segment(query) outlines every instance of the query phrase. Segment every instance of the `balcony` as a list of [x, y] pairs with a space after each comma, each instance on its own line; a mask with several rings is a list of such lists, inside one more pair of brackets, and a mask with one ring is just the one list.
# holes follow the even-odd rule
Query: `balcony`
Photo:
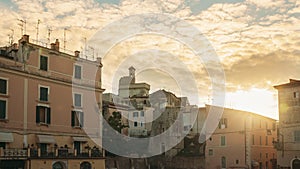
[[13, 159], [18, 159], [37, 158], [69, 158], [73, 159], [80, 158], [103, 158], [102, 151], [97, 148], [88, 149], [84, 151], [82, 151], [78, 153], [75, 149], [65, 148], [55, 148], [44, 151], [39, 148], [38, 149], [34, 148], [29, 148], [27, 149], [0, 149], [0, 158]]

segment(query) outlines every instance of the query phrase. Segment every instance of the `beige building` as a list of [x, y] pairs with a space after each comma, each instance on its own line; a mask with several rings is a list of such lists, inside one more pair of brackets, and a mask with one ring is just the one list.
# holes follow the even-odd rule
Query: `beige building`
[[126, 115], [124, 115], [128, 120], [128, 127], [129, 125], [128, 131], [129, 135], [135, 137], [144, 137], [149, 136], [152, 128], [153, 114], [153, 108], [150, 107], [149, 96], [150, 85], [146, 83], [137, 83], [135, 75], [135, 68], [131, 66], [128, 70], [129, 70], [128, 76], [124, 76], [120, 78], [119, 83], [119, 92], [118, 97], [120, 97], [124, 100], [121, 101], [128, 105], [128, 110]]
[[279, 118], [278, 135], [278, 139], [275, 144], [277, 151], [278, 166], [281, 168], [290, 168], [292, 163], [298, 161], [296, 168], [300, 168], [299, 160], [294, 160], [300, 157], [300, 80], [296, 80], [290, 79], [289, 83], [282, 84], [280, 85], [274, 86], [278, 91]]
[[[273, 119], [249, 112], [225, 108], [224, 111], [217, 127], [206, 142], [205, 158], [206, 162], [206, 168], [211, 169], [245, 168], [252, 169], [276, 169], [276, 150], [273, 146], [272, 142], [277, 139], [276, 121]], [[207, 113], [213, 106], [206, 106]]]
[[23, 169], [43, 169], [47, 168], [60, 169], [105, 169], [105, 160], [102, 155], [101, 142], [101, 133], [99, 112], [101, 112], [102, 102], [102, 92], [104, 91], [101, 87], [101, 71], [102, 65], [100, 59], [96, 61], [91, 61], [80, 58], [78, 50], [72, 55], [60, 52], [58, 39], [48, 48], [36, 45], [30, 42], [28, 35], [24, 35], [18, 44], [1, 48], [0, 52], [0, 167], [2, 169], [14, 168]]

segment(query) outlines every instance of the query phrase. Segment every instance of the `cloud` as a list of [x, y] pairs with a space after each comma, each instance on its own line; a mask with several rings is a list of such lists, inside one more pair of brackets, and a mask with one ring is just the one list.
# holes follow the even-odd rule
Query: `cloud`
[[[272, 84], [284, 83], [288, 77], [300, 78], [299, 72], [300, 26], [300, 20], [298, 16], [300, 12], [300, 3], [296, 0], [269, 0], [265, 1], [251, 0], [235, 3], [215, 3], [197, 13], [192, 12], [192, 2], [180, 0], [124, 0], [117, 4], [100, 4], [93, 0], [74, 0], [70, 1], [58, 0], [13, 0], [14, 5], [13, 9], [1, 5], [0, 18], [1, 26], [0, 41], [2, 45], [8, 45], [8, 34], [12, 34], [11, 28], [14, 30], [14, 38], [16, 43], [21, 33], [18, 19], [24, 19], [27, 23], [27, 34], [31, 34], [31, 39], [35, 39], [37, 20], [41, 20], [39, 27], [39, 40], [48, 43], [48, 29], [52, 28], [51, 37], [51, 42], [58, 38], [63, 46], [64, 27], [68, 29], [66, 33], [66, 48], [72, 50], [84, 50], [85, 42], [97, 32], [107, 25], [127, 16], [144, 13], [155, 13], [168, 14], [183, 19], [202, 32], [212, 45], [221, 60], [226, 73], [228, 88], [231, 92], [237, 91], [242, 88], [248, 89], [254, 86], [272, 90]], [[151, 35], [147, 36], [137, 36], [132, 39], [127, 39], [113, 47], [108, 54], [109, 58], [104, 59], [104, 89], [110, 84], [105, 80], [111, 78], [113, 74], [111, 70], [118, 67], [117, 63], [126, 57], [149, 49], [164, 50], [178, 57], [193, 73], [198, 82], [198, 88], [202, 88], [200, 93], [204, 95], [205, 91], [211, 84], [210, 80], [204, 67], [201, 62], [189, 48], [180, 42], [163, 36]], [[106, 35], [108, 40], [118, 32], [131, 30], [135, 29], [129, 24], [111, 30], [111, 34]], [[188, 28], [177, 25], [177, 32], [189, 32]], [[107, 44], [103, 43], [100, 48], [105, 48]], [[158, 30], [160, 25], [156, 24]]]

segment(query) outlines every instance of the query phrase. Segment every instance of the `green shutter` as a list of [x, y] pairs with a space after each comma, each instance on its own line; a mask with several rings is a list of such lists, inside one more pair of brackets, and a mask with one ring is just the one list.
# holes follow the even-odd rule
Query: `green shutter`
[[36, 123], [39, 123], [40, 121], [40, 107], [38, 106], [36, 106]]
[[51, 122], [51, 109], [50, 108], [46, 108], [47, 112], [47, 124], [50, 124]]
[[6, 117], [6, 101], [2, 100], [0, 100], [0, 119], [5, 119]]
[[75, 125], [76, 112], [75, 111], [71, 111], [71, 126], [74, 127]]
[[3, 94], [7, 94], [7, 81], [3, 79], [0, 79], [0, 93]]
[[80, 112], [80, 127], [83, 127], [84, 125], [84, 117], [83, 112]]

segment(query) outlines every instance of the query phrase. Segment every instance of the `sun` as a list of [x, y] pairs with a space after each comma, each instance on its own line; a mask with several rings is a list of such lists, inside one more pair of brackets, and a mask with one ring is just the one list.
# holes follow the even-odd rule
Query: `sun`
[[278, 119], [277, 95], [276, 90], [271, 90], [260, 88], [254, 88], [254, 87], [248, 90], [238, 90], [234, 92], [227, 92], [226, 95], [225, 107], [226, 107], [243, 110], [248, 111], [255, 113], [275, 119]]

